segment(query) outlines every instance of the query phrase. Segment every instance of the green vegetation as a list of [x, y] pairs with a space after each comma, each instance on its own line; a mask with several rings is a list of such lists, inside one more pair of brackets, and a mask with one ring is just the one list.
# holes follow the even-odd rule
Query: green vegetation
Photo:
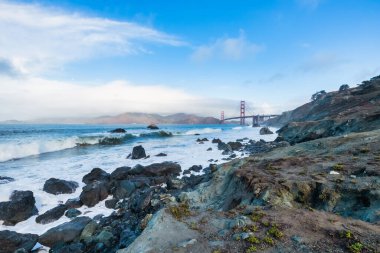
[[338, 171], [342, 171], [344, 169], [344, 165], [340, 163], [336, 164], [331, 168], [334, 170]]
[[182, 203], [180, 204], [175, 206], [171, 206], [170, 205], [169, 210], [173, 216], [174, 217], [177, 219], [182, 219], [182, 218], [190, 215], [191, 213], [189, 207], [190, 206], [186, 203]]
[[252, 244], [259, 244], [260, 242], [260, 241], [257, 237], [253, 236], [249, 236], [246, 240]]
[[276, 225], [273, 225], [267, 232], [267, 234], [273, 236], [275, 238], [279, 239], [283, 237], [283, 234]]
[[251, 245], [246, 251], [246, 253], [250, 253], [258, 251], [257, 250], [256, 246]]
[[263, 241], [268, 244], [270, 245], [274, 245], [275, 244], [274, 240], [270, 237], [269, 238], [268, 236], [264, 238]]
[[352, 253], [361, 253], [363, 248], [364, 248], [364, 245], [362, 243], [358, 242], [355, 243], [350, 245], [349, 247], [349, 251]]
[[265, 215], [264, 213], [260, 212], [255, 212], [257, 213], [253, 213], [250, 217], [251, 220], [255, 222], [257, 222], [261, 220]]

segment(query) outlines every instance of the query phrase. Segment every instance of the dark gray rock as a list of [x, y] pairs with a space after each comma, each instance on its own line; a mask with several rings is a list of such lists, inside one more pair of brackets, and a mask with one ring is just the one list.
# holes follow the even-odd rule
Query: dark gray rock
[[150, 177], [166, 176], [164, 177], [173, 176], [179, 176], [181, 171], [181, 167], [177, 163], [169, 162], [164, 162], [162, 163], [155, 163], [144, 167], [144, 166], [139, 165], [134, 167], [129, 173], [132, 175], [136, 175]]
[[231, 152], [233, 151], [230, 145], [227, 144], [223, 142], [219, 142], [221, 143], [218, 143], [218, 149], [223, 151], [226, 152]]
[[114, 171], [112, 172], [110, 177], [112, 181], [113, 180], [123, 180], [128, 178], [129, 174], [128, 174], [131, 169], [131, 167], [129, 167], [123, 166], [118, 168]]
[[148, 191], [142, 191], [138, 193], [140, 194], [134, 194], [134, 197], [132, 198], [131, 205], [131, 210], [136, 213], [142, 212], [142, 211], [150, 205], [153, 193], [151, 190], [146, 190]]
[[159, 157], [163, 157], [168, 155], [164, 153], [160, 153], [155, 156]]
[[212, 143], [216, 143], [217, 144], [222, 143], [222, 141], [220, 139], [216, 138], [217, 139], [214, 139], [213, 138]]
[[82, 243], [76, 242], [77, 243], [72, 243], [68, 245], [66, 244], [62, 244], [56, 245], [53, 249], [52, 247], [51, 252], [58, 253], [83, 253], [84, 251], [84, 246]]
[[3, 176], [5, 177], [0, 176], [0, 184], [4, 184], [15, 181], [15, 179], [10, 177], [7, 177]]
[[13, 191], [10, 197], [10, 201], [0, 202], [0, 220], [4, 220], [4, 225], [14, 225], [21, 221], [23, 221], [34, 215], [38, 214], [38, 210], [35, 206], [35, 199], [32, 191]]
[[190, 167], [189, 170], [189, 171], [200, 172], [202, 170], [202, 166], [200, 165], [194, 165]]
[[212, 151], [212, 148], [211, 147], [206, 150], [207, 151]]
[[87, 174], [83, 177], [82, 182], [86, 184], [89, 184], [96, 181], [108, 182], [110, 180], [110, 176], [109, 173], [108, 173], [103, 170], [99, 168], [93, 168], [90, 173]]
[[136, 183], [130, 180], [122, 180], [117, 182], [115, 187], [113, 191], [113, 196], [118, 199], [121, 199], [129, 197], [135, 190], [136, 188]]
[[146, 156], [145, 149], [140, 145], [138, 146], [133, 147], [133, 149], [131, 155], [131, 159], [138, 159], [145, 158]]
[[61, 204], [56, 207], [49, 210], [44, 213], [44, 214], [37, 216], [35, 221], [40, 224], [47, 224], [57, 220], [62, 217], [67, 209], [67, 206], [63, 204]]
[[72, 219], [82, 214], [81, 211], [78, 210], [74, 208], [71, 208], [67, 210], [65, 214], [65, 216], [71, 219]]
[[69, 222], [64, 223], [60, 225], [50, 229], [48, 231], [41, 235], [38, 241], [43, 245], [50, 247], [52, 247], [59, 243], [66, 243], [71, 242], [78, 238], [85, 227], [91, 220], [89, 217], [78, 217], [73, 220]]
[[116, 128], [116, 129], [109, 131], [112, 133], [126, 133], [127, 131], [125, 129], [121, 128]]
[[1, 231], [0, 232], [0, 253], [11, 253], [16, 251], [17, 250], [22, 250], [22, 249], [26, 252], [30, 252], [37, 242], [38, 238], [38, 235], [34, 234], [22, 234], [12, 231], [7, 230], [3, 230]]
[[110, 209], [115, 209], [116, 205], [117, 204], [119, 200], [114, 198], [115, 199], [106, 200], [105, 202], [105, 206]]
[[80, 199], [83, 204], [89, 207], [93, 207], [94, 206], [101, 201], [107, 198], [108, 194], [108, 188], [107, 184], [103, 182], [96, 181], [90, 184], [89, 184], [82, 188], [82, 192], [80, 195]]
[[72, 199], [68, 199], [65, 204], [68, 208], [68, 209], [75, 208], [81, 208], [79, 207], [83, 206], [83, 204], [79, 198], [74, 198]]
[[77, 183], [73, 181], [69, 181], [53, 178], [49, 178], [45, 183], [42, 190], [48, 193], [56, 195], [61, 194], [67, 194], [74, 193], [77, 187], [79, 186], [78, 183]]
[[159, 129], [159, 127], [155, 124], [151, 124], [147, 126], [148, 129], [155, 130]]
[[236, 142], [238, 141], [234, 142], [228, 142], [228, 144], [232, 149], [234, 151], [240, 150], [243, 146], [244, 145], [240, 142]]
[[264, 128], [261, 128], [259, 133], [261, 134], [259, 135], [266, 135], [273, 134], [273, 132], [267, 127], [263, 127]]

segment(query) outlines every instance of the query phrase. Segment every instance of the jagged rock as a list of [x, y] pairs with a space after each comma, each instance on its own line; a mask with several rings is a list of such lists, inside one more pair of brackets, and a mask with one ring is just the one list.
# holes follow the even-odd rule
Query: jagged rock
[[112, 192], [114, 197], [117, 199], [121, 199], [129, 197], [136, 189], [136, 183], [131, 180], [122, 180], [117, 182], [115, 187]]
[[107, 247], [111, 246], [114, 240], [114, 236], [111, 232], [104, 230], [97, 235], [95, 239], [98, 243], [102, 243]]
[[174, 179], [169, 179], [167, 182], [167, 189], [171, 190], [172, 189], [182, 189], [184, 186], [185, 185], [183, 181], [182, 180]]
[[137, 165], [132, 169], [128, 172], [132, 175], [136, 175], [148, 177], [154, 177], [165, 176], [163, 177], [179, 176], [181, 171], [181, 167], [179, 164], [172, 162], [165, 162], [161, 163], [156, 163], [146, 166]]
[[160, 153], [155, 156], [159, 157], [163, 157], [168, 155], [164, 153]]
[[211, 147], [206, 150], [207, 151], [212, 151], [212, 148]]
[[126, 133], [127, 131], [125, 129], [121, 128], [116, 128], [116, 129], [109, 131], [112, 133]]
[[138, 146], [133, 147], [133, 149], [131, 155], [131, 159], [138, 159], [145, 158], [146, 156], [145, 149], [140, 145]]
[[81, 233], [80, 238], [80, 240], [87, 240], [91, 238], [95, 232], [98, 226], [98, 223], [92, 220], [86, 225]]
[[243, 147], [243, 144], [241, 142], [237, 142], [238, 141], [234, 142], [228, 142], [228, 145], [233, 149], [231, 150], [236, 151]]
[[45, 183], [42, 190], [48, 193], [56, 195], [61, 194], [67, 194], [74, 193], [77, 187], [78, 188], [79, 187], [78, 183], [77, 183], [73, 181], [69, 181], [53, 178], [49, 178]]
[[174, 135], [170, 132], [164, 131], [160, 131], [158, 132], [159, 136], [164, 137], [171, 137]]
[[51, 252], [58, 253], [83, 253], [84, 251], [84, 246], [82, 243], [76, 242], [77, 243], [72, 243], [68, 245], [64, 245], [60, 244], [56, 245], [55, 247], [51, 249]]
[[7, 230], [3, 230], [1, 231], [0, 232], [0, 252], [3, 253], [10, 253], [14, 252], [18, 250], [23, 250], [26, 252], [30, 252], [37, 242], [38, 238], [38, 235], [34, 234], [22, 234], [12, 231]]
[[202, 166], [200, 165], [194, 165], [190, 167], [189, 170], [189, 171], [200, 172], [202, 170]]
[[40, 224], [45, 224], [50, 223], [57, 220], [62, 217], [67, 209], [67, 206], [62, 204], [56, 207], [49, 210], [44, 213], [44, 214], [37, 216], [35, 221]]
[[65, 214], [65, 216], [71, 219], [72, 219], [82, 214], [82, 212], [74, 208], [71, 208], [67, 210]]
[[203, 142], [210, 141], [206, 138], [204, 138], [202, 139], [198, 138], [196, 141], [199, 142]]
[[0, 202], [0, 220], [4, 220], [4, 225], [14, 225], [21, 221], [23, 221], [34, 215], [35, 215], [39, 212], [35, 206], [35, 199], [32, 191], [13, 191], [10, 197], [10, 201]]
[[131, 202], [131, 210], [136, 213], [138, 213], [142, 211], [150, 205], [153, 193], [151, 190], [146, 190], [148, 191], [142, 191], [138, 193], [140, 194], [134, 194], [134, 196]]
[[96, 181], [103, 182], [108, 182], [110, 178], [110, 177], [109, 173], [108, 173], [103, 170], [99, 168], [95, 168], [91, 170], [91, 172], [87, 174], [83, 177], [82, 182], [86, 184], [89, 184]]
[[159, 127], [155, 124], [151, 124], [147, 126], [148, 129], [155, 130], [159, 129]]
[[114, 199], [106, 200], [105, 202], [105, 206], [110, 209], [115, 209], [116, 205], [117, 204], [119, 200], [115, 198]]
[[219, 142], [218, 145], [218, 149], [223, 151], [226, 152], [231, 152], [233, 151], [230, 145], [227, 144], [223, 142]]
[[273, 134], [273, 132], [267, 127], [263, 127], [264, 128], [261, 128], [259, 133], [261, 134], [259, 135], [266, 135]]
[[213, 138], [212, 143], [216, 143], [217, 144], [222, 143], [222, 141], [220, 139], [216, 138], [217, 139], [214, 139]]
[[15, 179], [10, 177], [7, 177], [3, 176], [5, 177], [0, 176], [0, 184], [4, 184], [15, 181]]
[[73, 208], [80, 208], [83, 204], [79, 198], [74, 198], [72, 199], [68, 199], [65, 204], [68, 208], [68, 209]]
[[131, 167], [123, 166], [118, 168], [114, 171], [112, 172], [110, 177], [112, 181], [113, 180], [123, 180], [128, 178], [129, 174], [128, 174], [131, 169]]
[[73, 220], [69, 222], [64, 223], [60, 225], [50, 229], [39, 237], [38, 241], [43, 245], [50, 247], [52, 247], [58, 243], [65, 243], [73, 241], [78, 238], [85, 227], [91, 220], [89, 217], [78, 217]]
[[82, 192], [80, 195], [80, 199], [83, 204], [89, 207], [93, 207], [94, 206], [101, 201], [107, 198], [108, 195], [108, 191], [107, 184], [103, 182], [96, 181], [83, 187]]

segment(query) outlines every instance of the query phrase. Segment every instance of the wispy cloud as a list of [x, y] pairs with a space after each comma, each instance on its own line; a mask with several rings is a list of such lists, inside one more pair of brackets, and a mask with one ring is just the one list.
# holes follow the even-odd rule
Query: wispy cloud
[[178, 38], [155, 29], [130, 22], [123, 22], [102, 18], [90, 17], [80, 14], [49, 8], [34, 4], [17, 4], [0, 0], [0, 43], [0, 57], [11, 63], [20, 73], [27, 74], [40, 73], [45, 70], [74, 60], [105, 55], [124, 55], [142, 53], [149, 51], [147, 44], [151, 43], [173, 46], [180, 46], [185, 43]]
[[220, 38], [210, 44], [198, 46], [195, 50], [191, 55], [191, 59], [195, 61], [205, 61], [214, 58], [224, 59], [231, 60], [238, 60], [244, 57], [251, 56], [261, 51], [263, 47], [251, 42], [247, 39], [243, 30], [241, 30], [238, 37], [228, 37]]

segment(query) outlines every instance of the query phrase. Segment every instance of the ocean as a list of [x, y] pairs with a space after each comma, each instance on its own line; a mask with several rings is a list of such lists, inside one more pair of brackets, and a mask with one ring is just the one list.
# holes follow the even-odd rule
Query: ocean
[[[270, 135], [259, 135], [259, 128], [226, 124], [222, 125], [160, 125], [160, 130], [148, 130], [145, 125], [134, 124], [128, 125], [75, 125], [5, 124], [0, 126], [0, 176], [11, 177], [16, 180], [8, 183], [0, 181], [0, 201], [7, 201], [13, 190], [32, 190], [36, 199], [36, 206], [40, 214], [56, 206], [60, 203], [65, 203], [67, 199], [78, 197], [84, 185], [81, 181], [83, 176], [88, 173], [94, 168], [98, 167], [110, 173], [118, 167], [125, 166], [146, 165], [158, 162], [170, 161], [179, 163], [184, 171], [193, 165], [201, 165], [207, 168], [210, 159], [218, 160], [217, 164], [225, 162], [222, 158], [229, 157], [222, 155], [216, 144], [211, 143], [212, 138], [220, 138], [223, 142], [234, 141], [243, 138], [271, 141], [276, 138], [276, 134]], [[0, 230], [8, 229], [23, 233], [31, 233], [42, 234], [48, 229], [70, 220], [64, 216], [55, 222], [44, 225], [35, 223], [35, 215], [27, 220], [19, 223], [14, 226], [4, 226], [0, 220]], [[52, 195], [42, 191], [44, 182], [51, 177], [79, 182], [80, 186], [73, 194]], [[89, 208], [84, 206], [79, 209], [85, 216], [93, 217], [99, 214], [108, 215], [114, 210], [107, 209], [103, 201], [93, 208]], [[127, 159], [128, 155], [136, 145], [142, 145], [150, 157], [146, 159], [135, 160]], [[126, 134], [109, 133], [116, 128], [122, 128], [126, 130]], [[211, 141], [200, 144], [195, 141], [199, 138], [207, 138]], [[159, 131], [171, 132], [174, 136], [168, 137], [162, 136]], [[156, 157], [160, 153], [166, 153], [166, 157]], [[240, 157], [248, 156], [244, 153], [235, 153]], [[205, 151], [211, 147], [212, 151]]]

